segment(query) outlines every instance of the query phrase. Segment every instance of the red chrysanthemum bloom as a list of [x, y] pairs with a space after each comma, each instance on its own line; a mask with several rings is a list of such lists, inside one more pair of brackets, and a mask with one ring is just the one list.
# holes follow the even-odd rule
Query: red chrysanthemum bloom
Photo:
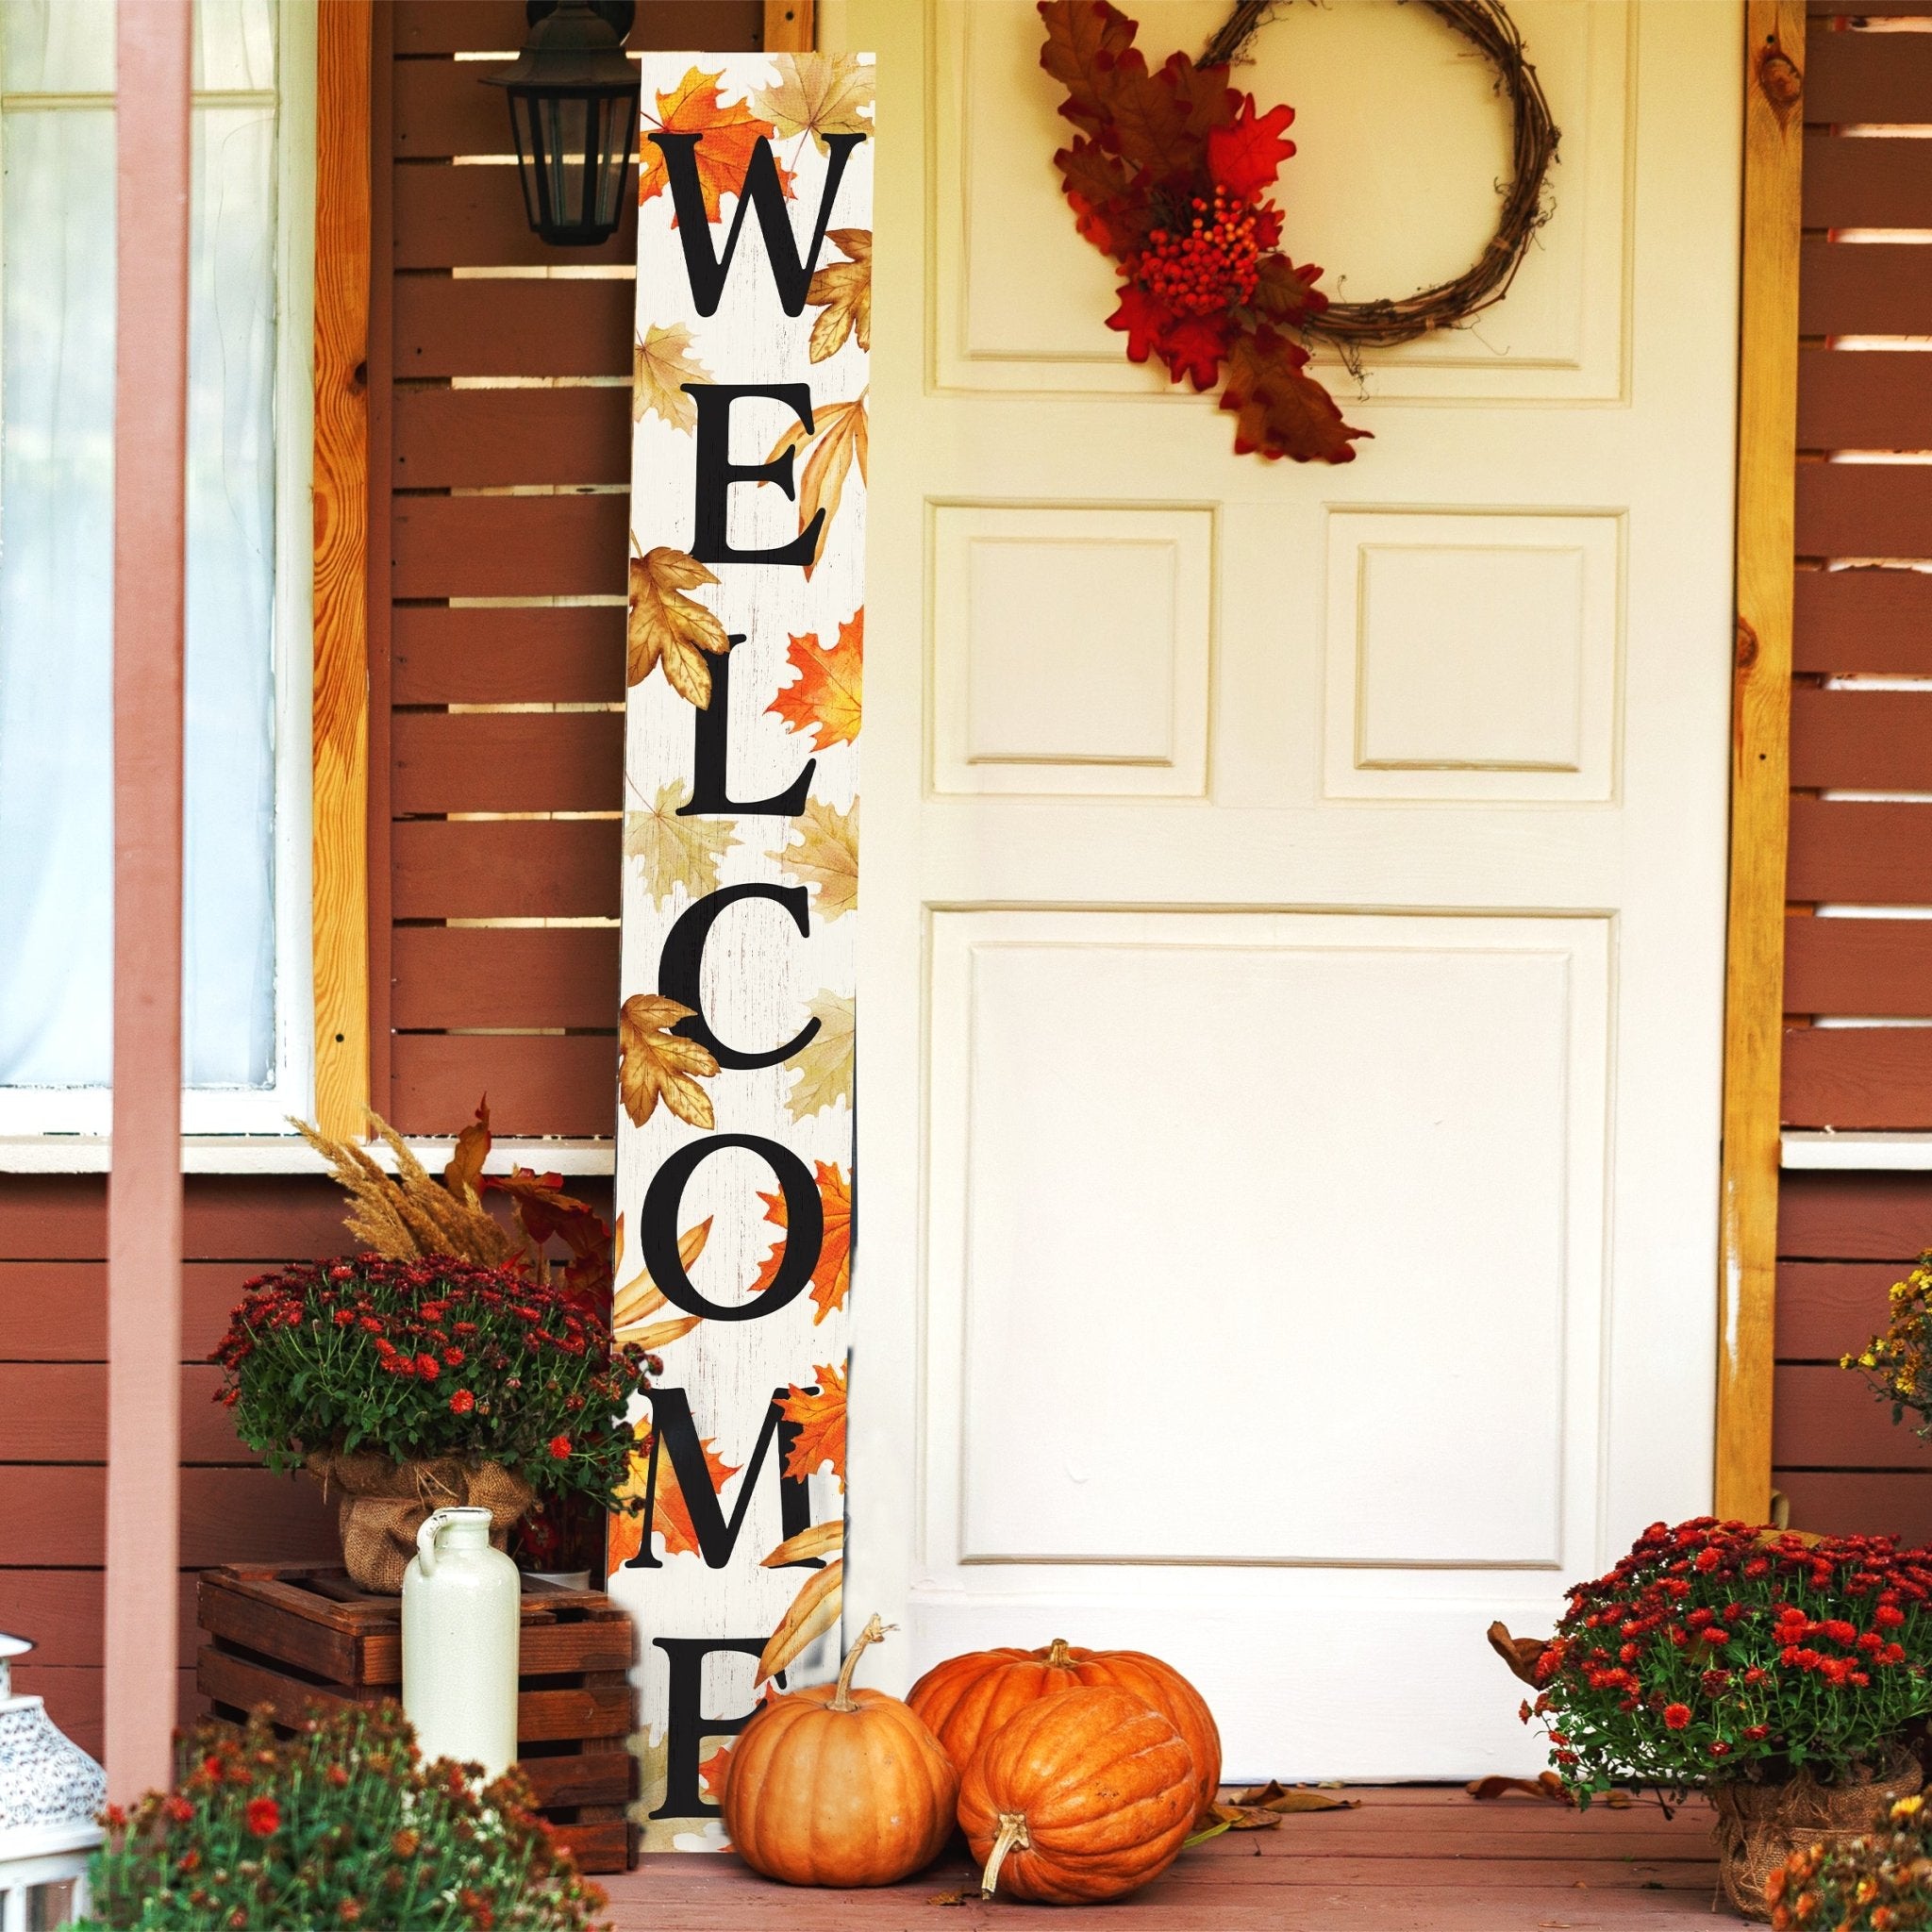
[[193, 1807], [192, 1803], [178, 1792], [174, 1792], [163, 1799], [161, 1808], [164, 1815], [174, 1823], [186, 1823], [193, 1816]]
[[250, 1800], [245, 1809], [246, 1825], [250, 1833], [258, 1838], [272, 1837], [280, 1828], [281, 1815], [278, 1801], [270, 1796], [259, 1796]]
[[471, 1391], [464, 1389], [452, 1393], [449, 1403], [449, 1408], [456, 1414], [467, 1414], [473, 1411], [475, 1407], [475, 1396]]
[[1671, 1703], [1666, 1706], [1662, 1714], [1666, 1727], [1674, 1730], [1680, 1730], [1688, 1726], [1691, 1720], [1690, 1708], [1682, 1703]]
[[551, 1439], [548, 1445], [550, 1455], [555, 1458], [559, 1460], [567, 1458], [573, 1451], [571, 1438], [565, 1434], [558, 1434]]

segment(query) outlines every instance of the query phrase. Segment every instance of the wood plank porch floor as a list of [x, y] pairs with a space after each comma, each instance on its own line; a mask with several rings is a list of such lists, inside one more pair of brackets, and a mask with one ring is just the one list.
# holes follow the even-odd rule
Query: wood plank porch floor
[[[1224, 1835], [1186, 1855], [1161, 1880], [1109, 1909], [1105, 1923], [1168, 1932], [1228, 1932], [1264, 1926], [1274, 1932], [1627, 1932], [1666, 1925], [1740, 1924], [1724, 1906], [1712, 1917], [1715, 1878], [1707, 1806], [1697, 1800], [1666, 1819], [1654, 1801], [1579, 1813], [1516, 1796], [1478, 1804], [1457, 1787], [1357, 1788], [1358, 1810], [1289, 1816], [1276, 1831]], [[964, 1859], [951, 1857], [902, 1886], [873, 1891], [808, 1891], [767, 1884], [728, 1856], [649, 1856], [636, 1873], [603, 1879], [616, 1932], [1071, 1932], [1081, 1916], [1058, 1908], [977, 1901]], [[964, 1890], [969, 1902], [951, 1909], [941, 1900]]]

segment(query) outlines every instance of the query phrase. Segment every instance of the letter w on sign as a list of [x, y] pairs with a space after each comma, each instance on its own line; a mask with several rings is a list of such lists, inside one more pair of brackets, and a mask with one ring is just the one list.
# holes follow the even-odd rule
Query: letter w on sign
[[618, 1142], [617, 1333], [662, 1360], [654, 1393], [637, 1414], [625, 1515], [611, 1519], [609, 1590], [641, 1624], [642, 1823], [647, 1850], [716, 1848], [723, 1754], [764, 1693], [831, 1676], [839, 1656], [845, 1494], [847, 1315], [852, 1275], [855, 974], [871, 291], [874, 64], [869, 55], [663, 56], [643, 60], [631, 495]]

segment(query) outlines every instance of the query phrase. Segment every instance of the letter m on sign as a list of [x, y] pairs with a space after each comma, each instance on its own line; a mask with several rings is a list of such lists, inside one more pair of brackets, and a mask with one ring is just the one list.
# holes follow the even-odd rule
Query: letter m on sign
[[646, 56], [643, 64], [629, 560], [618, 1141], [618, 1334], [662, 1363], [637, 1418], [629, 1474], [608, 1541], [609, 1590], [640, 1621], [641, 1800], [635, 1810], [648, 1849], [697, 1849], [721, 1843], [710, 1768], [769, 1685], [823, 1682], [838, 1665], [846, 1498], [847, 1324], [852, 1284], [855, 979], [874, 158], [872, 58], [831, 55]]

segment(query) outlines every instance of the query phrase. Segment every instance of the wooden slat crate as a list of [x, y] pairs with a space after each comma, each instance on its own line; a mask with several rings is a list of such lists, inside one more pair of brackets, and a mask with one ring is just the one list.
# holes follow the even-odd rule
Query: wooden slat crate
[[[531, 1782], [543, 1815], [587, 1873], [628, 1870], [636, 1861], [636, 1835], [626, 1810], [636, 1792], [636, 1761], [626, 1745], [634, 1720], [629, 1673], [634, 1642], [630, 1620], [601, 1592], [565, 1589], [525, 1578], [520, 1660], [519, 1768]], [[269, 1705], [278, 1727], [292, 1728], [311, 1704], [374, 1703], [401, 1692], [400, 1600], [364, 1594], [339, 1567], [234, 1565], [204, 1572], [199, 1581], [197, 1686], [218, 1718], [239, 1723], [254, 1706]]]

